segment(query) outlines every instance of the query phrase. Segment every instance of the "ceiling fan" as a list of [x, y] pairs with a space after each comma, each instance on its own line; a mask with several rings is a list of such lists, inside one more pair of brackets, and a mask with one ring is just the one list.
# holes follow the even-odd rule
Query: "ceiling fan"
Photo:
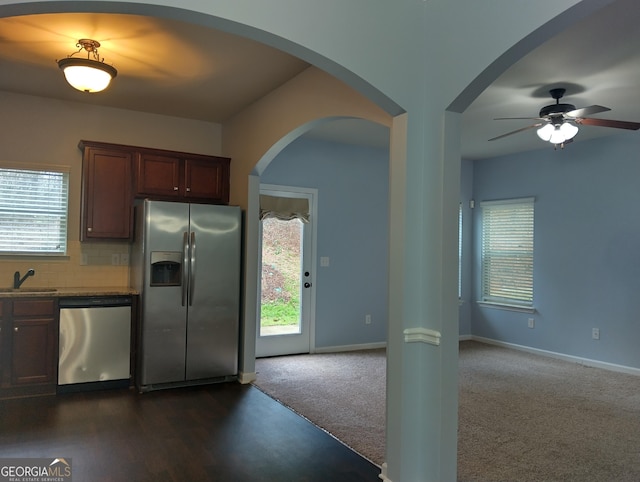
[[612, 110], [599, 105], [594, 105], [578, 109], [572, 104], [560, 103], [560, 99], [564, 96], [566, 89], [562, 88], [554, 88], [549, 91], [552, 98], [556, 100], [556, 103], [543, 107], [540, 111], [538, 117], [497, 118], [494, 120], [520, 120], [525, 119], [539, 121], [533, 124], [504, 134], [490, 139], [489, 141], [500, 139], [529, 129], [538, 128], [537, 133], [540, 138], [557, 146], [559, 145], [563, 147], [565, 143], [571, 142], [578, 131], [578, 125], [588, 125], [633, 130], [640, 130], [640, 123], [614, 120], [591, 118], [586, 116]]

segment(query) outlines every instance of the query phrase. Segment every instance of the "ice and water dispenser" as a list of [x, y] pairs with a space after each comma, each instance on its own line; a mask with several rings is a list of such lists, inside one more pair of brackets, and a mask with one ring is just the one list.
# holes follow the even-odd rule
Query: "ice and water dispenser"
[[150, 270], [151, 274], [150, 279], [150, 286], [180, 286], [182, 278], [182, 259], [183, 253], [172, 251], [152, 251], [150, 257], [150, 261], [151, 265]]

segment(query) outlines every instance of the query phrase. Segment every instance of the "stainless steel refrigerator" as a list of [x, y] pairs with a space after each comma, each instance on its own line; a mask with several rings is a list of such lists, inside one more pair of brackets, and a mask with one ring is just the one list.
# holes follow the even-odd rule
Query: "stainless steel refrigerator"
[[144, 200], [136, 209], [136, 232], [131, 254], [131, 285], [140, 292], [140, 307], [137, 384], [140, 392], [175, 385], [221, 381], [236, 378], [238, 365], [241, 246], [241, 212], [239, 207]]

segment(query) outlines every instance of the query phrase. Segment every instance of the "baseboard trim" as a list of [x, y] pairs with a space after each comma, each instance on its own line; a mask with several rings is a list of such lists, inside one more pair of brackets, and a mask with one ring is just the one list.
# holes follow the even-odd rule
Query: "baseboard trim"
[[459, 341], [468, 341], [473, 339], [472, 335], [460, 335], [459, 337]]
[[381, 467], [381, 472], [378, 477], [383, 481], [386, 482], [392, 482], [391, 479], [388, 478], [387, 473], [387, 464], [388, 463], [384, 462]]
[[238, 375], [238, 381], [242, 384], [247, 384], [251, 383], [257, 379], [257, 375], [256, 372], [248, 372], [250, 373], [239, 372]]
[[387, 344], [386, 342], [378, 342], [376, 343], [357, 344], [351, 345], [344, 345], [325, 347], [316, 347], [311, 353], [329, 353], [342, 352], [364, 350], [386, 348]]
[[580, 357], [560, 353], [526, 346], [522, 345], [505, 342], [498, 340], [471, 335], [469, 339], [479, 342], [518, 350], [534, 354], [546, 356], [571, 362], [590, 367], [603, 369], [611, 371], [640, 376], [640, 369], [638, 368], [621, 365]]

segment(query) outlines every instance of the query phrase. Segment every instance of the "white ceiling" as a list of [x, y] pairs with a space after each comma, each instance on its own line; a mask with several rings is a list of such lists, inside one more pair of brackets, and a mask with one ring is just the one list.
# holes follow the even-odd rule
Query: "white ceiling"
[[[222, 122], [307, 68], [307, 63], [264, 45], [215, 30], [165, 19], [116, 14], [52, 14], [0, 18], [0, 90], [215, 122]], [[513, 66], [482, 93], [463, 115], [462, 155], [468, 159], [479, 159], [552, 146], [537, 139], [534, 129], [491, 142], [487, 139], [529, 125], [527, 120], [492, 120], [497, 117], [536, 117], [540, 108], [553, 102], [547, 92], [552, 87], [565, 87], [568, 91], [563, 101], [581, 107], [598, 103], [613, 109], [594, 117], [640, 122], [640, 2], [636, 0], [619, 0], [543, 45]], [[100, 56], [118, 69], [119, 75], [107, 91], [97, 94], [86, 94], [74, 90], [67, 85], [55, 62], [77, 50], [75, 44], [80, 37], [101, 41]], [[336, 121], [314, 131], [309, 136], [380, 147], [388, 146], [388, 129], [370, 122], [354, 120]], [[602, 127], [582, 126], [575, 141], [611, 134], [640, 135], [640, 131], [627, 131]]]
[[[619, 0], [542, 45], [510, 68], [479, 96], [463, 115], [463, 130], [462, 153], [464, 159], [480, 159], [537, 149], [553, 149], [552, 145], [540, 140], [533, 129], [488, 143], [488, 139], [535, 123], [524, 120], [492, 120], [499, 117], [536, 117], [543, 106], [555, 103], [548, 93], [551, 88], [562, 87], [568, 89], [561, 102], [572, 104], [579, 108], [595, 104], [608, 107], [612, 110], [592, 117], [640, 122], [640, 24], [640, 0]], [[581, 126], [574, 142], [607, 135], [640, 135], [640, 131], [631, 131], [601, 127]]]
[[[213, 122], [223, 121], [307, 68], [308, 64], [284, 53], [250, 40], [196, 25], [156, 18], [128, 15], [82, 13], [35, 15], [0, 19], [0, 90], [42, 96]], [[113, 65], [119, 72], [111, 87], [102, 93], [88, 94], [70, 89], [55, 61], [77, 51], [76, 43], [81, 37], [100, 41], [99, 55], [107, 63]]]

